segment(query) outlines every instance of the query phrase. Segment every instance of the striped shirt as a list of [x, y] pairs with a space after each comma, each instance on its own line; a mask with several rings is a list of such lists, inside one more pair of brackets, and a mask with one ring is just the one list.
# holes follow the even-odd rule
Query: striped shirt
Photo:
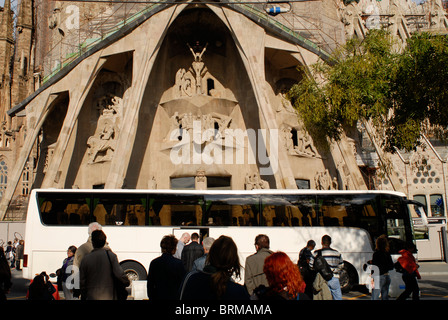
[[341, 268], [342, 270], [344, 263], [342, 257], [342, 256], [337, 250], [327, 247], [315, 251], [313, 256], [310, 258], [309, 265], [312, 269], [314, 264], [314, 259], [321, 251], [321, 254], [325, 259], [329, 265], [334, 274], [337, 275], [339, 272]]

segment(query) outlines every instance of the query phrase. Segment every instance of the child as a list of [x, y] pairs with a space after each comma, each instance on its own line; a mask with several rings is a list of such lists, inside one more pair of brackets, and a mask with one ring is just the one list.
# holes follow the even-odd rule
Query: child
[[405, 290], [396, 300], [406, 300], [412, 292], [412, 300], [419, 300], [419, 288], [418, 284], [417, 279], [421, 279], [418, 269], [419, 267], [412, 253], [414, 247], [412, 244], [408, 244], [405, 249], [398, 251], [402, 255], [397, 260], [402, 269], [402, 278], [405, 284]]

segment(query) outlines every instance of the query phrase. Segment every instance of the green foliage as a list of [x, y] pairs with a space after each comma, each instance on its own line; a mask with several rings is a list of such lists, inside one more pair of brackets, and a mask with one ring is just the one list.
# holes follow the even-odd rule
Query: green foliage
[[306, 77], [289, 91], [289, 98], [301, 116], [307, 129], [319, 143], [332, 139], [338, 140], [344, 127], [351, 126], [361, 119], [370, 119], [385, 126], [385, 149], [391, 151], [395, 148], [410, 150], [418, 144], [422, 120], [428, 118], [431, 123], [446, 126], [448, 118], [448, 91], [444, 90], [448, 82], [447, 37], [422, 34], [411, 37], [405, 50], [401, 53], [395, 52], [392, 37], [384, 30], [371, 30], [364, 40], [354, 39], [349, 41], [335, 53], [333, 58], [335, 62], [332, 66], [320, 63], [311, 67]]
[[[438, 138], [446, 139], [447, 135], [448, 115], [448, 37], [441, 35], [433, 35], [425, 33], [415, 35], [408, 40], [407, 46], [400, 58], [392, 88], [392, 98], [395, 103], [395, 117], [390, 121], [389, 135], [402, 135], [403, 139], [394, 141], [398, 149], [410, 147], [405, 145], [410, 143], [409, 138], [405, 139], [406, 135], [415, 136], [415, 128], [411, 128], [411, 124], [420, 129], [422, 122], [427, 118], [432, 125], [438, 126]], [[406, 126], [409, 130], [404, 129]]]

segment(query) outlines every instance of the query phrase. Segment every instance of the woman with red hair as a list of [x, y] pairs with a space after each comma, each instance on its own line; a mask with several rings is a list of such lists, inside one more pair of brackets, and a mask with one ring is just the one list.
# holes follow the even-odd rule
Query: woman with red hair
[[302, 277], [298, 268], [285, 253], [280, 251], [272, 254], [265, 259], [263, 270], [269, 283], [269, 289], [262, 286], [258, 287], [254, 292], [259, 300], [264, 300], [309, 300], [308, 296], [304, 292], [306, 285]]

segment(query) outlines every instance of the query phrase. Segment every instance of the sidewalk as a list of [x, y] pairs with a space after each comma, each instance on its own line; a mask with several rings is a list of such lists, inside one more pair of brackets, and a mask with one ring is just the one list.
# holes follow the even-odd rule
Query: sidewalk
[[447, 275], [448, 277], [448, 264], [442, 261], [419, 261], [419, 273], [423, 276], [428, 276]]

